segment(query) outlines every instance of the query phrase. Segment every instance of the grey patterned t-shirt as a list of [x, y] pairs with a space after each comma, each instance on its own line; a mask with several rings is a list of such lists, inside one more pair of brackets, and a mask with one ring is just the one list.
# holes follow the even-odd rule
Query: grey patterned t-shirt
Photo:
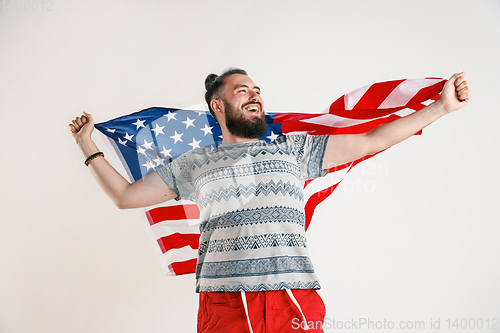
[[255, 141], [222, 145], [215, 149], [200, 148], [189, 151], [158, 171], [162, 179], [181, 198], [195, 201], [200, 209], [200, 242], [196, 275], [196, 291], [249, 291], [291, 289], [320, 289], [319, 284], [307, 252], [305, 232], [305, 221], [303, 195], [304, 181], [325, 175], [327, 171], [321, 169], [328, 136], [290, 135], [280, 137], [273, 142]]

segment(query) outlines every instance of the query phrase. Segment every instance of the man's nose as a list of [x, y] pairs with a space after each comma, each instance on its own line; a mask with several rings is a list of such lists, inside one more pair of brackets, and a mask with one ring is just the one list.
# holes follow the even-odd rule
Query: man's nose
[[250, 94], [249, 99], [252, 101], [257, 101], [259, 96], [255, 91], [251, 90], [250, 89]]

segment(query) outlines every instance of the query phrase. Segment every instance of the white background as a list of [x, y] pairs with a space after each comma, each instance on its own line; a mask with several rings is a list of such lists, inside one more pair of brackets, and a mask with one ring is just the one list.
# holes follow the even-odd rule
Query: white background
[[[318, 207], [308, 235], [310, 253], [322, 285], [321, 294], [327, 306], [328, 321], [384, 321], [424, 321], [426, 329], [406, 331], [475, 332], [500, 331], [500, 237], [498, 136], [500, 76], [500, 0], [341, 1], [113, 1], [23, 1], [24, 9], [9, 8], [10, 0], [0, 6], [0, 121], [2, 137], [0, 184], [0, 332], [123, 332], [195, 332], [197, 303], [193, 276], [166, 277], [135, 211], [119, 211], [96, 185], [69, 133], [67, 124], [85, 109], [99, 122], [152, 106], [185, 107], [203, 102], [205, 75], [235, 66], [244, 68], [261, 88], [267, 111], [320, 112], [340, 95], [370, 83], [401, 78], [446, 77], [464, 69], [473, 90], [473, 101], [463, 109], [440, 120], [425, 129], [422, 136], [407, 141], [358, 166], [332, 196]], [[483, 322], [483, 329], [449, 330], [447, 319], [474, 318], [467, 325]], [[386, 331], [366, 326], [345, 331], [361, 332]], [[431, 329], [430, 321], [440, 320], [440, 329]]]

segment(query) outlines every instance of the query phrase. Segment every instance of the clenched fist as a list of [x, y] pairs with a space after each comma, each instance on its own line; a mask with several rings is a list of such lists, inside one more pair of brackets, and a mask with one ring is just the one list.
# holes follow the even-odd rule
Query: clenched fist
[[69, 125], [69, 129], [71, 133], [73, 140], [78, 144], [81, 139], [90, 139], [91, 134], [94, 128], [94, 123], [93, 119], [91, 115], [83, 111], [83, 115], [74, 119]]
[[438, 102], [441, 102], [446, 112], [449, 113], [457, 110], [461, 108], [467, 104], [471, 100], [470, 88], [468, 83], [465, 79], [465, 72], [461, 72], [453, 75], [447, 82], [444, 87]]

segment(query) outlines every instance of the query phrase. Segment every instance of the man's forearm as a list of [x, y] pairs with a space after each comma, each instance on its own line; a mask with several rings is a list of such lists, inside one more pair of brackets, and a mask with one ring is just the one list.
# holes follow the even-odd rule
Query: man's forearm
[[[91, 161], [88, 166], [99, 185], [118, 207], [123, 209], [122, 197], [130, 183], [125, 179], [103, 158], [98, 157]], [[85, 158], [86, 158], [99, 151], [96, 145], [91, 138], [78, 140], [77, 145]]]
[[371, 142], [369, 155], [388, 148], [408, 138], [447, 113], [442, 103], [439, 100], [412, 114], [395, 120], [377, 127], [366, 133], [367, 139]]

